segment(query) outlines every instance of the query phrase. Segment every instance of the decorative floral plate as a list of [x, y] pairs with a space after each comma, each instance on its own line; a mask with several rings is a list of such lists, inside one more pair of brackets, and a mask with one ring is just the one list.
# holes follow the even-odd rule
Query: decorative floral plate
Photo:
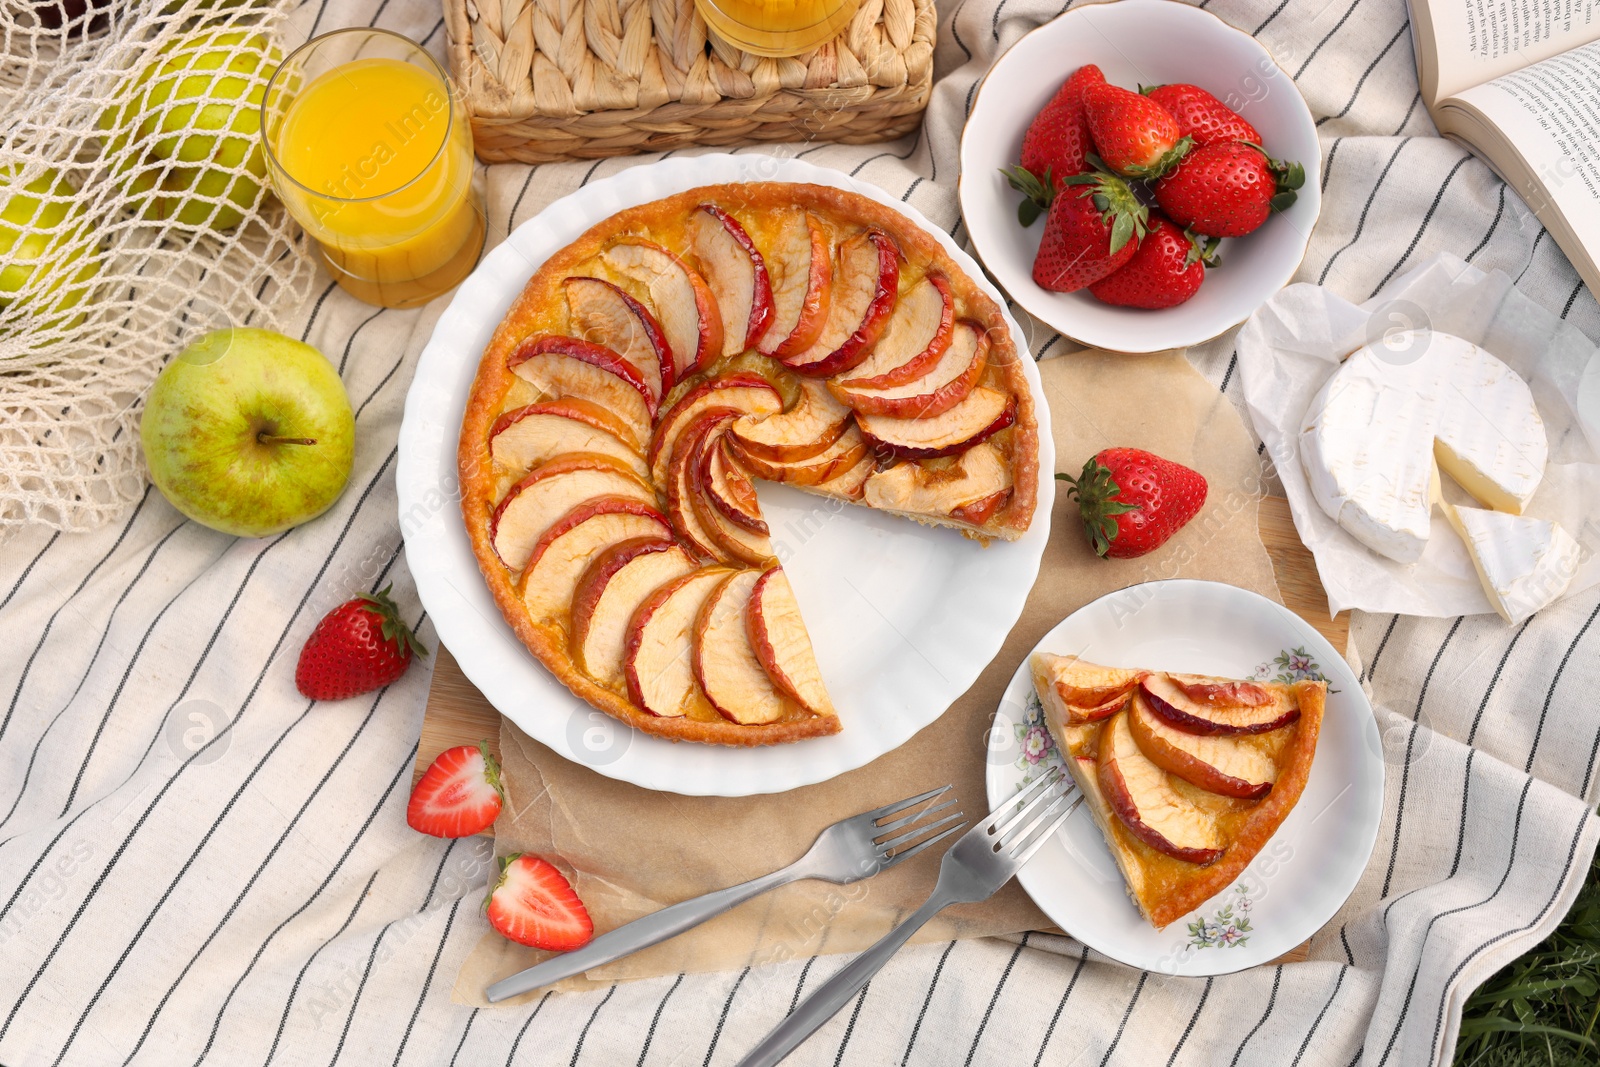
[[[1018, 875], [1025, 890], [1060, 929], [1107, 956], [1138, 968], [1176, 975], [1203, 976], [1236, 971], [1273, 960], [1310, 938], [1343, 904], [1364, 869], [1374, 844], [1382, 809], [1384, 772], [1381, 742], [1370, 705], [1344, 659], [1306, 621], [1259, 595], [1220, 583], [1180, 579], [1139, 585], [1107, 595], [1075, 612], [1049, 632], [1034, 649], [1080, 656], [1097, 663], [1287, 682], [1311, 677], [1329, 682], [1329, 696], [1312, 772], [1298, 805], [1240, 878], [1191, 914], [1158, 931], [1139, 914], [1098, 828], [1085, 810], [1080, 809]], [[1024, 785], [1061, 763], [1024, 661], [1003, 696], [988, 738], [987, 792], [991, 811], [1009, 802]]]

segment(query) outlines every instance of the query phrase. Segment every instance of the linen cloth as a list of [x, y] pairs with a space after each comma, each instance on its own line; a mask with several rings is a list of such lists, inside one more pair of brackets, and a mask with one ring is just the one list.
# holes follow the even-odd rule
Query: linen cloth
[[[630, 983], [510, 1009], [465, 1009], [448, 998], [456, 967], [485, 929], [477, 908], [492, 861], [487, 841], [438, 842], [408, 830], [402, 813], [430, 674], [425, 662], [380, 694], [324, 706], [300, 699], [291, 681], [296, 651], [322, 613], [357, 590], [388, 584], [431, 645], [405, 564], [394, 495], [395, 442], [406, 385], [443, 302], [417, 312], [376, 311], [323, 284], [297, 329], [339, 366], [358, 413], [357, 467], [345, 496], [321, 519], [268, 541], [233, 540], [185, 521], [153, 491], [123, 520], [89, 536], [25, 532], [0, 548], [0, 1056], [3, 1064], [624, 1064], [733, 1063], [841, 958]], [[1540, 939], [1564, 914], [1596, 845], [1600, 593], [1567, 600], [1513, 629], [1488, 616], [1440, 620], [1358, 615], [1352, 653], [1375, 700], [1390, 775], [1383, 823], [1370, 866], [1348, 904], [1313, 941], [1310, 960], [1203, 981], [1130, 971], [1061, 936], [969, 941], [907, 949], [789, 1061], [798, 1064], [1429, 1064], [1449, 1059], [1461, 1001], [1483, 978]], [[1510, 274], [1534, 298], [1600, 339], [1600, 308], [1521, 200], [1457, 145], [1438, 138], [1418, 100], [1403, 0], [1212, 0], [1214, 13], [1259, 37], [1295, 79], [1321, 124], [1326, 204], [1300, 275], [1361, 301], [1403, 268], [1440, 249]], [[877, 183], [963, 238], [954, 192], [959, 134], [979, 76], [1022, 33], [1061, 11], [1058, 0], [953, 0], [941, 10], [936, 87], [922, 131], [877, 147], [795, 146], [787, 150]], [[491, 240], [577, 186], [635, 161], [487, 168]], [[367, 22], [407, 33], [442, 54], [442, 23], [432, 0], [313, 0], [293, 16], [296, 35]], [[1237, 404], [1232, 334], [1189, 353], [1197, 367]], [[1058, 356], [1071, 344], [1029, 323], [1034, 355]]]

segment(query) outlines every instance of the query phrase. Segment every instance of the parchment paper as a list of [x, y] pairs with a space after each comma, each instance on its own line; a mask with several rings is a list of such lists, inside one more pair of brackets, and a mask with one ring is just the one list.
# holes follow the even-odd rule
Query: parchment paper
[[[1463, 543], [1437, 514], [1421, 560], [1408, 566], [1372, 553], [1328, 516], [1312, 495], [1300, 458], [1298, 437], [1311, 400], [1345, 356], [1391, 331], [1427, 327], [1462, 337], [1496, 356], [1528, 381], [1546, 427], [1550, 451], [1545, 476], [1526, 513], [1557, 522], [1584, 547], [1583, 561], [1565, 596], [1600, 583], [1600, 387], [1600, 354], [1583, 333], [1519, 292], [1504, 272], [1486, 273], [1446, 252], [1402, 276], [1364, 304], [1356, 307], [1323, 287], [1304, 283], [1286, 287], [1260, 308], [1239, 333], [1238, 354], [1241, 379], [1253, 422], [1277, 468], [1300, 536], [1313, 553], [1333, 614], [1350, 607], [1371, 612], [1441, 617], [1494, 612]], [[1474, 503], [1451, 482], [1444, 489], [1456, 503]]]
[[[1177, 353], [1131, 356], [1087, 351], [1055, 358], [1040, 365], [1061, 468], [1076, 474], [1089, 455], [1112, 444], [1144, 447], [1201, 471], [1209, 481], [1208, 503], [1195, 520], [1158, 552], [1132, 561], [1101, 561], [1089, 550], [1073, 503], [1059, 493], [1051, 530], [1038, 581], [999, 656], [945, 714], [895, 751], [831, 781], [776, 795], [741, 798], [689, 797], [640, 789], [568, 762], [503, 720], [501, 739], [508, 804], [496, 827], [496, 852], [529, 851], [545, 856], [567, 871], [601, 933], [674, 902], [766, 874], [799, 858], [823, 828], [836, 820], [949, 782], [970, 821], [987, 814], [984, 783], [988, 726], [1008, 680], [1043, 634], [1078, 607], [1110, 591], [1145, 581], [1182, 576], [1227, 581], [1282, 602], [1256, 524], [1262, 466], [1234, 408]], [[760, 897], [684, 935], [568, 981], [558, 988], [580, 988], [612, 980], [736, 968], [867, 947], [925, 899], [936, 878], [942, 845], [873, 878], [847, 887], [802, 881]], [[1052, 927], [1014, 881], [987, 902], [949, 908], [918, 933], [917, 942], [986, 936]], [[465, 960], [454, 989], [457, 1002], [482, 1006], [484, 987], [549, 956], [489, 933]]]

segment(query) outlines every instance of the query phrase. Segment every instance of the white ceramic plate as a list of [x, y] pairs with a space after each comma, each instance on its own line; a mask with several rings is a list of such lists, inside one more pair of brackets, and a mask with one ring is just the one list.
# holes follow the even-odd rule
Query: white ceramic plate
[[[1194, 912], [1159, 931], [1141, 917], [1091, 815], [1080, 808], [1019, 874], [1024, 889], [1057, 926], [1104, 955], [1141, 969], [1191, 977], [1227, 973], [1268, 962], [1305, 941], [1334, 915], [1357, 883], [1374, 846], [1383, 804], [1384, 768], [1380, 738], [1370, 704], [1343, 658], [1308, 624], [1283, 607], [1253, 593], [1220, 583], [1181, 579], [1134, 586], [1103, 597], [1078, 610], [1050, 631], [1034, 650], [1078, 655], [1097, 663], [1238, 677], [1275, 677], [1296, 667], [1318, 670], [1329, 681], [1330, 693], [1311, 773], [1299, 803], [1238, 880]], [[1005, 691], [989, 737], [988, 800], [996, 810], [1056, 758], [1053, 744], [1040, 751], [1048, 736], [1025, 661]]]
[[[998, 59], [979, 89], [961, 141], [960, 203], [975, 249], [996, 280], [1032, 315], [1078, 342], [1115, 351], [1146, 352], [1187, 346], [1210, 339], [1247, 318], [1266, 299], [1291, 280], [1301, 261], [1320, 208], [1320, 156], [1315, 123], [1292, 79], [1255, 40], [1203, 10], [1168, 0], [1122, 0], [1075, 9], [1028, 33]], [[1085, 291], [1068, 294], [1050, 292], [1033, 283], [1031, 271], [1044, 221], [1023, 229], [1015, 216], [1020, 194], [1011, 189], [999, 169], [1018, 161], [1024, 133], [1033, 118], [1072, 71], [1087, 63], [1098, 64], [1109, 81], [1128, 89], [1167, 83], [1194, 83], [1233, 106], [1256, 127], [1272, 157], [1301, 161], [1307, 178], [1294, 205], [1245, 238], [1224, 241], [1219, 250], [1223, 265], [1209, 272], [1198, 294], [1182, 305], [1156, 311], [1102, 305]]]
[[[1047, 540], [1053, 493], [1054, 457], [1049, 418], [1035, 364], [1022, 360], [1038, 411], [1041, 479], [1034, 521], [1022, 540], [983, 547], [958, 535], [761, 482], [758, 491], [777, 552], [788, 570], [844, 729], [836, 736], [754, 750], [665, 741], [630, 729], [575, 698], [519, 644], [492, 600], [469, 545], [459, 510], [456, 449], [466, 398], [483, 350], [513, 300], [539, 265], [590, 227], [617, 211], [702, 185], [767, 180], [819, 183], [849, 189], [892, 207], [937, 239], [967, 274], [1004, 307], [976, 264], [940, 228], [878, 189], [833, 170], [765, 155], [706, 155], [637, 166], [564, 197], [518, 228], [461, 286], [424, 349], [407, 400], [399, 441], [398, 498], [409, 566], [441, 640], [489, 701], [523, 730], [564, 757], [638, 786], [694, 795], [745, 795], [782, 791], [832, 778], [892, 750], [935, 719], [976, 680], [1020, 615]], [[1024, 337], [1008, 314], [1013, 336]]]

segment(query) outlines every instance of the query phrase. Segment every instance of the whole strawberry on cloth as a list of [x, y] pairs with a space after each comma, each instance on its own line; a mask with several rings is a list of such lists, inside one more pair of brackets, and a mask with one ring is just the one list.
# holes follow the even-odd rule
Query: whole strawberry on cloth
[[1245, 142], [1220, 142], [1196, 148], [1154, 186], [1154, 197], [1164, 212], [1178, 225], [1212, 237], [1239, 237], [1255, 231], [1272, 213], [1283, 211], [1293, 204], [1305, 178], [1303, 165], [1271, 159], [1259, 145]]
[[1026, 195], [1019, 205], [1018, 216], [1022, 226], [1029, 226], [1048, 208], [1053, 197], [1067, 178], [1089, 170], [1088, 157], [1094, 150], [1084, 109], [1083, 94], [1087, 86], [1105, 83], [1104, 75], [1096, 65], [1088, 64], [1075, 70], [1030, 124], [1024, 136], [1020, 156], [1020, 165], [1002, 169], [1011, 185]]
[[1059, 292], [1073, 292], [1093, 284], [1124, 265], [1133, 256], [1144, 233], [1148, 211], [1122, 179], [1099, 170], [1071, 177], [1052, 201], [1032, 273], [1033, 280], [1044, 289]]
[[1175, 306], [1191, 298], [1200, 288], [1206, 268], [1219, 263], [1214, 254], [1218, 239], [1211, 238], [1204, 241], [1178, 227], [1159, 213], [1151, 212], [1145, 234], [1133, 256], [1118, 270], [1089, 286], [1090, 293], [1104, 304], [1153, 309]]
[[1055, 477], [1070, 484], [1068, 495], [1076, 499], [1092, 548], [1102, 557], [1122, 559], [1137, 557], [1159, 548], [1198, 513], [1207, 497], [1207, 480], [1194, 470], [1139, 448], [1115, 447], [1102, 450], [1087, 460], [1078, 478], [1059, 472]]
[[375, 594], [362, 594], [337, 607], [320, 621], [302, 648], [295, 673], [296, 685], [302, 695], [314, 700], [341, 700], [387, 686], [404, 674], [415, 656], [427, 656], [427, 651], [400, 618], [397, 606], [389, 596], [392, 585]]
[[1262, 144], [1262, 138], [1253, 125], [1209, 92], [1197, 86], [1183, 83], [1141, 88], [1143, 94], [1163, 107], [1174, 119], [1181, 135], [1190, 138], [1197, 147], [1220, 142], [1241, 141]]
[[1083, 92], [1085, 115], [1098, 155], [1111, 170], [1125, 177], [1144, 179], [1157, 178], [1171, 170], [1189, 151], [1193, 141], [1181, 134], [1177, 121], [1160, 104], [1141, 94], [1109, 83], [1089, 85]]

